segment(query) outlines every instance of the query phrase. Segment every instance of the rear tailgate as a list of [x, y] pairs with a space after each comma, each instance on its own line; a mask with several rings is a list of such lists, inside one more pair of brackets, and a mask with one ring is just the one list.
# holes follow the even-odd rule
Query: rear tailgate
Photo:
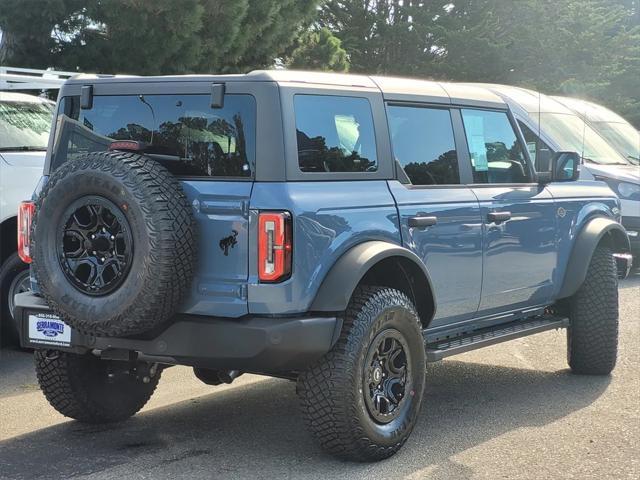
[[247, 313], [248, 247], [248, 226], [249, 202], [253, 182], [243, 181], [182, 181], [183, 188], [192, 204], [198, 225], [199, 243], [196, 275], [192, 284], [192, 291], [183, 308], [183, 312], [193, 314], [239, 317]]

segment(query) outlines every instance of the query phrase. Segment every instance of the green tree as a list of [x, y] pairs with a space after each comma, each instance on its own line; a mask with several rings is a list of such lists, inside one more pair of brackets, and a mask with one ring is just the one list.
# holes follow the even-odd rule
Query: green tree
[[349, 59], [352, 71], [394, 74], [459, 81], [493, 82], [527, 86], [547, 93], [583, 96], [607, 105], [640, 126], [640, 18], [639, 0], [453, 0], [447, 1], [403, 0], [327, 0], [320, 10], [318, 26], [328, 28], [340, 39]]
[[3, 32], [2, 62], [35, 67], [50, 66], [67, 69], [110, 73], [155, 74], [236, 72], [273, 65], [275, 60], [285, 54], [298, 36], [313, 20], [319, 0], [180, 0], [98, 0], [91, 2], [76, 0], [0, 0], [0, 28]]
[[198, 0], [181, 0], [179, 9], [173, 0], [138, 1], [134, 0], [99, 0], [80, 12], [71, 12], [67, 17], [67, 22], [58, 27], [67, 41], [60, 44], [59, 49], [54, 55], [56, 66], [63, 68], [106, 73], [153, 74], [164, 73], [188, 73], [198, 61], [201, 51], [201, 43], [197, 35], [202, 26], [203, 7]]
[[340, 39], [334, 36], [328, 28], [324, 27], [318, 30], [310, 30], [304, 33], [299, 37], [297, 46], [293, 51], [287, 65], [291, 68], [303, 68], [317, 70], [327, 70], [339, 72], [346, 72], [349, 68], [346, 51], [342, 48]]
[[342, 47], [347, 51], [351, 71], [370, 73], [387, 73], [415, 75], [433, 70], [433, 63], [439, 61], [439, 53], [437, 47], [443, 31], [438, 27], [441, 18], [446, 12], [450, 1], [398, 0], [328, 0], [320, 9], [318, 25], [327, 28], [342, 41]]
[[0, 29], [2, 36], [0, 43], [0, 64], [9, 64], [20, 67], [31, 67], [51, 64], [51, 54], [55, 50], [58, 40], [52, 34], [56, 25], [64, 22], [67, 17], [68, 13], [81, 7], [81, 0], [0, 0]]

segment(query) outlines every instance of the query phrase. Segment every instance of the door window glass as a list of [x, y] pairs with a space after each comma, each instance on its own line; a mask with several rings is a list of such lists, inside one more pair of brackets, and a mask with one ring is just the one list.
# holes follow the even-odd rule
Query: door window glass
[[367, 98], [315, 95], [295, 95], [294, 100], [299, 168], [304, 172], [372, 172], [377, 170], [376, 144], [371, 107]]
[[387, 110], [394, 158], [404, 169], [412, 184], [417, 185], [456, 184], [460, 183], [459, 171], [450, 111], [445, 109], [399, 106], [389, 106]]
[[526, 125], [522, 121], [517, 121], [523, 134], [529, 155], [535, 166], [537, 172], [547, 172], [551, 170], [551, 164], [552, 150], [543, 140]]
[[525, 183], [531, 180], [522, 147], [506, 113], [495, 111], [468, 109], [461, 109], [469, 151], [471, 159], [474, 183]]

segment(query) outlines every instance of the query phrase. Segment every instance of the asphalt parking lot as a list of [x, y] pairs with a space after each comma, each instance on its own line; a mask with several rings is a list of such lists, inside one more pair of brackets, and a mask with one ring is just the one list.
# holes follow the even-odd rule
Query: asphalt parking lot
[[37, 387], [30, 354], [13, 350], [4, 350], [0, 358], [0, 478], [85, 478], [89, 479], [204, 478], [292, 478], [517, 479], [640, 479], [640, 274], [621, 283], [621, 333], [619, 363], [612, 376], [603, 378], [570, 375], [565, 362], [565, 332], [549, 332], [455, 357], [429, 367], [426, 399], [420, 421], [409, 441], [397, 456], [377, 464], [355, 464], [338, 461], [320, 452], [303, 427], [292, 382], [247, 375], [226, 387], [210, 387], [199, 383], [188, 368], [173, 368], [165, 371], [157, 392], [142, 412], [129, 421], [109, 426], [86, 426], [60, 416], [47, 403]]

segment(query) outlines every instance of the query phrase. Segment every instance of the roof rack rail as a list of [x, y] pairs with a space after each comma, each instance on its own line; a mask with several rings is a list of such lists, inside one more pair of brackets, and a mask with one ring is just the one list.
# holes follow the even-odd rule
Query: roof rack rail
[[72, 72], [58, 71], [50, 69], [40, 70], [42, 69], [32, 69], [4, 66], [0, 65], [0, 90], [42, 90], [59, 89], [66, 80], [74, 76], [78, 75], [79, 72]]

